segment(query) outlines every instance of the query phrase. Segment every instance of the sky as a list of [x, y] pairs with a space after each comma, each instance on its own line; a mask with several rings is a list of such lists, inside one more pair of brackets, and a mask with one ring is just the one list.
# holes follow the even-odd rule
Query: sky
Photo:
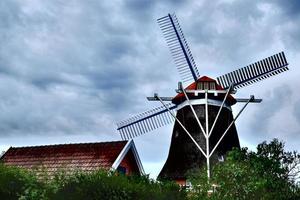
[[[117, 132], [115, 123], [151, 108], [161, 105], [157, 102], [147, 102], [146, 97], [157, 93], [163, 96], [176, 96], [175, 89], [180, 78], [165, 41], [155, 20], [169, 13], [176, 13], [201, 75], [205, 75], [214, 78], [284, 50], [289, 65], [290, 71], [238, 90], [235, 97], [245, 98], [252, 94], [263, 99], [262, 103], [249, 105], [236, 122], [240, 140], [242, 146], [254, 149], [258, 143], [276, 138], [284, 141], [288, 150], [300, 150], [300, 95], [298, 89], [300, 85], [300, 70], [297, 65], [300, 61], [300, 1], [236, 0], [196, 0], [192, 1], [170, 0], [165, 1], [151, 0], [84, 0], [1, 0], [0, 8], [0, 152], [12, 146], [28, 146], [52, 144], [111, 141], [121, 139]], [[139, 137], [134, 140], [146, 172], [153, 178], [158, 174], [167, 157], [173, 125], [169, 125]], [[235, 105], [232, 112], [236, 115], [242, 105]]]

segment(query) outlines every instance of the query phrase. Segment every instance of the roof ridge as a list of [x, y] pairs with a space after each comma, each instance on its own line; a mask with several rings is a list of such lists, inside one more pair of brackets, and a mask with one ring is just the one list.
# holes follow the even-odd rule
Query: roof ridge
[[73, 143], [57, 144], [51, 144], [32, 146], [28, 146], [14, 147], [12, 146], [9, 148], [14, 149], [27, 148], [31, 148], [36, 147], [34, 148], [45, 147], [56, 147], [63, 146], [80, 145], [88, 145], [99, 144], [103, 144], [108, 143], [106, 144], [117, 143], [126, 143], [129, 141], [127, 140], [117, 140], [119, 141], [114, 141], [98, 142], [89, 142], [77, 143]]

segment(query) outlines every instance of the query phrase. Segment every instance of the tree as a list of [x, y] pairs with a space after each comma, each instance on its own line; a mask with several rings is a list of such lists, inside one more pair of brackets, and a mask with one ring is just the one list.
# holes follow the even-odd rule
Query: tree
[[34, 174], [16, 167], [6, 166], [1, 163], [0, 164], [0, 199], [10, 199], [8, 200], [18, 199], [22, 200], [23, 199], [44, 199], [45, 188], [46, 188], [44, 184], [38, 181]]
[[91, 199], [95, 200], [99, 199], [104, 200], [125, 200], [129, 199], [146, 200], [162, 200], [175, 199], [182, 200], [186, 199], [186, 192], [180, 189], [179, 185], [173, 182], [158, 182], [151, 179], [147, 176], [126, 176], [113, 172], [101, 171], [101, 170], [89, 173], [79, 171], [74, 174], [66, 175], [66, 171], [58, 172], [54, 177], [50, 178], [45, 174], [44, 178], [37, 179], [34, 173], [20, 168], [5, 165], [0, 162], [0, 199], [6, 200], [61, 200], [80, 200]]
[[209, 184], [204, 170], [190, 173], [190, 179], [195, 188], [195, 192], [191, 196], [192, 199], [203, 199], [208, 198], [207, 192], [214, 185], [216, 192], [210, 195], [210, 199], [270, 199], [274, 200], [279, 199], [300, 199], [299, 186], [297, 182], [297, 178], [299, 174], [300, 155], [296, 151], [290, 152], [284, 150], [284, 143], [274, 139], [269, 143], [263, 142], [257, 146], [257, 152], [250, 151], [246, 148], [239, 149], [235, 149], [228, 153], [225, 162], [214, 165], [212, 172], [212, 177]]
[[5, 153], [5, 151], [3, 151], [0, 153], [0, 157], [2, 157]]
[[176, 199], [181, 200], [186, 198], [185, 191], [180, 191], [179, 187], [176, 183], [168, 182], [156, 182], [152, 180], [147, 176], [131, 176], [119, 175], [114, 173], [110, 174], [104, 171], [100, 171], [93, 173], [89, 174], [85, 173], [79, 173], [72, 176], [67, 181], [64, 185], [61, 185], [54, 195], [48, 199], [65, 200], [80, 200], [84, 199], [103, 200], [116, 200], [114, 199], [123, 200], [131, 199], [142, 200], [153, 200], [151, 199], [160, 200]]

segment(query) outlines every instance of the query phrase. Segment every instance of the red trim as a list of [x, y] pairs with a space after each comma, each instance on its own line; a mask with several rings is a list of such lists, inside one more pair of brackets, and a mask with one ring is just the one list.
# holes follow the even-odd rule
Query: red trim
[[[200, 82], [215, 82], [216, 86], [216, 90], [224, 90], [224, 89], [221, 85], [217, 84], [217, 82], [213, 79], [209, 77], [205, 76], [202, 76], [196, 81], [192, 83], [184, 89], [187, 90], [196, 90], [197, 88], [197, 83]], [[181, 103], [186, 100], [184, 95], [183, 93], [179, 93], [172, 99], [172, 103], [177, 104], [177, 105]], [[227, 102], [228, 101], [230, 105], [232, 105], [236, 103], [236, 101], [233, 96], [229, 94], [227, 98]], [[221, 97], [223, 96], [224, 99], [224, 95], [219, 95], [215, 98], [218, 99], [222, 99]], [[194, 94], [189, 94], [189, 98], [190, 96], [191, 98], [195, 97]], [[199, 98], [201, 98], [200, 96]]]

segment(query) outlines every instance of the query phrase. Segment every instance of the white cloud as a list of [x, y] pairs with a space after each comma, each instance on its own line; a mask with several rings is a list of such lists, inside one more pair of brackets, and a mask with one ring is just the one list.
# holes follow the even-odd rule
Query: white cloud
[[[289, 148], [299, 148], [299, 118], [298, 105], [300, 98], [296, 88], [300, 84], [298, 79], [300, 72], [297, 68], [300, 58], [299, 48], [300, 18], [298, 13], [299, 1], [292, 1], [288, 4], [278, 1], [174, 1], [82, 1], [43, 0], [12, 1], [6, 0], [0, 2], [0, 130], [0, 145], [5, 147], [12, 145], [35, 145], [48, 142], [56, 143], [81, 142], [89, 140], [115, 140], [119, 139], [114, 123], [137, 112], [141, 112], [157, 105], [146, 101], [145, 97], [157, 92], [163, 96], [173, 95], [179, 80], [177, 72], [155, 20], [169, 12], [175, 11], [183, 29], [196, 61], [201, 75], [218, 76], [285, 49], [291, 71], [258, 84], [240, 90], [236, 95], [243, 97], [253, 94], [264, 99], [262, 104], [249, 106], [237, 123], [240, 137], [244, 144], [255, 145], [265, 139], [276, 137], [286, 140]], [[157, 173], [167, 154], [171, 131], [170, 127], [142, 137], [136, 140], [143, 162], [150, 166], [144, 167], [150, 172]], [[26, 135], [27, 140], [19, 140]]]

